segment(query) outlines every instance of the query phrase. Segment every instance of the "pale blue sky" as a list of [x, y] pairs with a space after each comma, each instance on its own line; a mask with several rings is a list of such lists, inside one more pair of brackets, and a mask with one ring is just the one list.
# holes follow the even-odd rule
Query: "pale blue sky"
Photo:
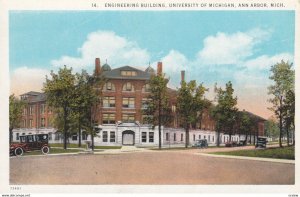
[[[38, 81], [38, 77], [31, 77], [31, 75], [44, 74], [65, 64], [79, 69], [84, 68], [91, 72], [94, 67], [94, 56], [99, 56], [103, 63], [107, 58], [112, 67], [125, 65], [140, 66], [145, 66], [150, 62], [154, 68], [157, 61], [162, 60], [164, 64], [164, 68], [171, 78], [171, 85], [175, 87], [179, 85], [179, 72], [184, 68], [187, 72], [187, 80], [195, 79], [199, 82], [203, 82], [209, 87], [217, 81], [221, 86], [231, 79], [237, 90], [237, 95], [241, 97], [241, 103], [251, 97], [256, 97], [255, 92], [260, 92], [270, 84], [268, 80], [270, 65], [281, 59], [293, 61], [294, 51], [294, 31], [295, 15], [294, 11], [155, 11], [31, 11], [11, 11], [9, 17], [9, 45], [10, 55], [9, 59], [12, 85], [10, 89], [14, 89], [14, 84], [20, 73], [27, 73], [23, 80], [27, 77]], [[266, 91], [261, 99], [260, 104], [266, 99]], [[20, 90], [11, 90], [20, 93]]]

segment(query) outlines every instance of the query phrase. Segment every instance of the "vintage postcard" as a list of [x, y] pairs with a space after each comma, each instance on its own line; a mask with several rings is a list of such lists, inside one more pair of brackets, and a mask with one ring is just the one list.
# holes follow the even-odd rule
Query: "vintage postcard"
[[22, 2], [1, 0], [1, 119], [0, 145], [1, 153], [1, 196], [29, 196], [38, 193], [125, 193], [132, 192], [147, 193], [151, 192], [200, 193], [261, 193], [268, 195], [299, 196], [299, 170], [298, 155], [299, 101], [299, 37], [299, 1], [286, 0], [240, 1], [223, 0], [205, 1], [155, 0], [139, 1], [44, 1], [30, 0]]

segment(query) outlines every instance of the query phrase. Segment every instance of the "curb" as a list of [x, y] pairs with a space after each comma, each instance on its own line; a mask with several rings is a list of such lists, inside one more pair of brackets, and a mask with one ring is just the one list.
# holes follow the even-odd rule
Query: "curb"
[[268, 162], [280, 163], [291, 164], [295, 164], [295, 160], [280, 159], [266, 158], [252, 157], [238, 156], [222, 155], [211, 154], [203, 153], [194, 153], [197, 155], [212, 157], [223, 158], [232, 159], [249, 160], [257, 161]]

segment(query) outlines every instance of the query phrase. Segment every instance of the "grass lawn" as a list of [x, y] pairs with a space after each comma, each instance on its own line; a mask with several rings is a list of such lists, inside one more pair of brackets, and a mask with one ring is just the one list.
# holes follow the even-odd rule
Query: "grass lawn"
[[[55, 148], [51, 148], [50, 151], [49, 155], [50, 154], [54, 154], [67, 153], [76, 153], [81, 151], [83, 150], [75, 149], [67, 149], [67, 150]], [[40, 152], [42, 151], [31, 151], [33, 152], [28, 152], [24, 153], [25, 157], [27, 155], [44, 155]]]
[[271, 158], [282, 159], [286, 159], [295, 160], [295, 147], [293, 146], [289, 146], [291, 147], [277, 148], [279, 147], [273, 148], [262, 149], [250, 150], [243, 150], [226, 152], [222, 152], [208, 153], [211, 154], [224, 155], [239, 156], [256, 157]]
[[[94, 146], [95, 149], [119, 149], [122, 147], [120, 146]], [[67, 148], [86, 148], [86, 144], [82, 144], [81, 147], [78, 147], [78, 144], [67, 144]], [[63, 147], [63, 143], [54, 143], [49, 145], [51, 146], [49, 147], [61, 147], [59, 148]]]

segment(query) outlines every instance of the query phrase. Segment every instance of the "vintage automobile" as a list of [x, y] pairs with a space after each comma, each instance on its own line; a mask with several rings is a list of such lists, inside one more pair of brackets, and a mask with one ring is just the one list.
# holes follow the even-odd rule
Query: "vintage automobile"
[[254, 147], [259, 148], [266, 148], [266, 146], [268, 142], [267, 138], [265, 137], [257, 137], [257, 139], [256, 146]]
[[196, 140], [196, 142], [197, 143], [193, 144], [193, 147], [203, 148], [207, 148], [208, 146], [207, 140], [205, 139], [199, 139], [201, 140]]
[[50, 152], [50, 148], [48, 144], [48, 134], [33, 134], [31, 135], [26, 135], [20, 136], [20, 142], [11, 144], [10, 149], [10, 155], [21, 156], [26, 152], [35, 151], [40, 149], [43, 154], [47, 154]]
[[229, 141], [225, 143], [225, 147], [234, 147], [238, 146], [238, 143], [235, 141]]

